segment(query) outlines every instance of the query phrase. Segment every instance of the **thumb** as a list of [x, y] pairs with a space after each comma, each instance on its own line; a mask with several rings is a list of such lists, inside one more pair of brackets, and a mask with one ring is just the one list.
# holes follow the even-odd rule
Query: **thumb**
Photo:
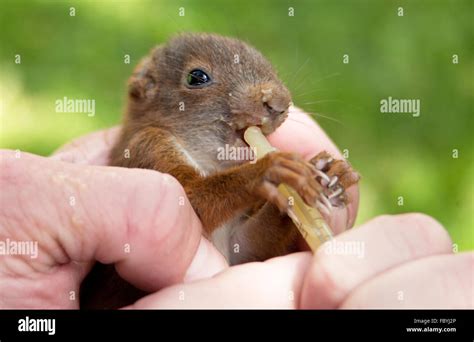
[[224, 259], [201, 234], [201, 224], [186, 197], [184, 190], [172, 176], [148, 170], [76, 165], [23, 153], [20, 158], [15, 158], [15, 152], [5, 150], [1, 155], [1, 170], [0, 181], [2, 190], [1, 203], [6, 231], [19, 237], [29, 236], [38, 242], [38, 258], [34, 261], [38, 266], [51, 268], [68, 263], [82, 263], [97, 260], [106, 264], [115, 263], [118, 273], [125, 279], [143, 290], [154, 291], [164, 286], [185, 280], [214, 275], [226, 266]]

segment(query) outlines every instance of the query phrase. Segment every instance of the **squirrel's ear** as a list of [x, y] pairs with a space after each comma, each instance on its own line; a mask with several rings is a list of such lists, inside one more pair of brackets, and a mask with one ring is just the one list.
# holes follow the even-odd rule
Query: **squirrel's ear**
[[161, 47], [159, 46], [152, 50], [150, 54], [141, 60], [135, 68], [133, 73], [128, 82], [128, 90], [130, 97], [135, 99], [139, 99], [150, 98], [158, 92], [156, 81], [156, 77], [153, 72], [155, 68], [153, 67], [158, 60], [161, 53]]

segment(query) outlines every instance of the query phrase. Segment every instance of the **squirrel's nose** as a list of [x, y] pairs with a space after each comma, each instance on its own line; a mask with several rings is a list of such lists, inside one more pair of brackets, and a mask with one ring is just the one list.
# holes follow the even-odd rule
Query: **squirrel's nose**
[[270, 115], [271, 116], [276, 116], [284, 113], [286, 109], [282, 110], [280, 109], [276, 109], [271, 106], [268, 102], [264, 102], [263, 104], [267, 111]]
[[288, 108], [288, 106], [280, 105], [282, 101], [278, 101], [278, 96], [275, 96], [274, 92], [272, 88], [265, 88], [261, 90], [262, 94], [262, 99], [263, 105], [267, 111], [270, 115], [271, 116], [277, 116], [283, 114]]

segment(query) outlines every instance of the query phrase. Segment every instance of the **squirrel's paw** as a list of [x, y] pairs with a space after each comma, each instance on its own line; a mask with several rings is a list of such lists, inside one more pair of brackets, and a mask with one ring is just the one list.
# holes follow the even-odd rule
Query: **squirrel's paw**
[[317, 170], [309, 163], [296, 153], [277, 152], [273, 152], [268, 154], [258, 162], [258, 168], [261, 170], [252, 182], [252, 188], [254, 193], [277, 206], [281, 212], [286, 212], [291, 205], [290, 200], [278, 191], [278, 185], [283, 183], [292, 187], [302, 198], [308, 205], [314, 206], [318, 203], [324, 200], [324, 194], [323, 187], [317, 180]]
[[346, 160], [335, 160], [328, 152], [323, 151], [311, 159], [310, 162], [315, 167], [317, 175], [316, 180], [322, 185], [324, 194], [323, 199], [318, 205], [318, 208], [328, 216], [332, 207], [342, 208], [349, 202], [346, 193], [346, 189], [355, 184], [359, 181], [360, 175], [352, 169], [351, 165]]

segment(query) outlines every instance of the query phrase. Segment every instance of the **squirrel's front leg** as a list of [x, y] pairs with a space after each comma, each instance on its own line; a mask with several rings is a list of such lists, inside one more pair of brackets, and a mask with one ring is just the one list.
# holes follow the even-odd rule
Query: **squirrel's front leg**
[[209, 234], [223, 223], [234, 217], [238, 213], [250, 208], [263, 200], [267, 201], [275, 205], [282, 212], [286, 212], [289, 206], [288, 199], [277, 191], [278, 184], [286, 183], [295, 189], [307, 204], [314, 206], [319, 201], [322, 194], [322, 187], [316, 180], [316, 175], [314, 167], [302, 159], [298, 154], [278, 152], [273, 152], [253, 164], [244, 164], [210, 176], [198, 178], [192, 181], [188, 181], [184, 186], [190, 202], [202, 221], [205, 231]]
[[[272, 203], [267, 203], [261, 208], [237, 230], [233, 234], [230, 242], [231, 246], [230, 263], [235, 264], [254, 261], [262, 261], [274, 257], [297, 251], [298, 231], [287, 215], [282, 215]], [[321, 186], [321, 194], [316, 205], [326, 220], [330, 223], [332, 207], [342, 208], [348, 204], [347, 189], [358, 182], [360, 175], [354, 171], [348, 162], [344, 160], [336, 160], [324, 150], [309, 161], [316, 171], [316, 180]]]
[[[182, 155], [182, 146], [177, 146], [178, 142], [168, 131], [155, 127], [146, 127], [134, 132], [123, 132], [121, 139], [112, 152], [111, 159], [111, 164], [117, 166], [147, 168], [171, 174], [182, 184], [195, 211], [201, 219], [204, 230], [208, 236], [217, 228], [230, 219], [261, 202], [268, 201], [284, 212], [288, 209], [288, 200], [276, 190], [279, 184], [285, 183], [294, 188], [308, 205], [314, 205], [321, 200], [322, 188], [315, 178], [316, 170], [311, 164], [305, 161], [297, 154], [293, 153], [273, 152], [254, 163], [243, 164], [208, 176], [203, 176], [195, 169], [186, 162], [186, 157]], [[129, 158], [123, 157], [123, 150], [127, 150], [131, 153]]]

